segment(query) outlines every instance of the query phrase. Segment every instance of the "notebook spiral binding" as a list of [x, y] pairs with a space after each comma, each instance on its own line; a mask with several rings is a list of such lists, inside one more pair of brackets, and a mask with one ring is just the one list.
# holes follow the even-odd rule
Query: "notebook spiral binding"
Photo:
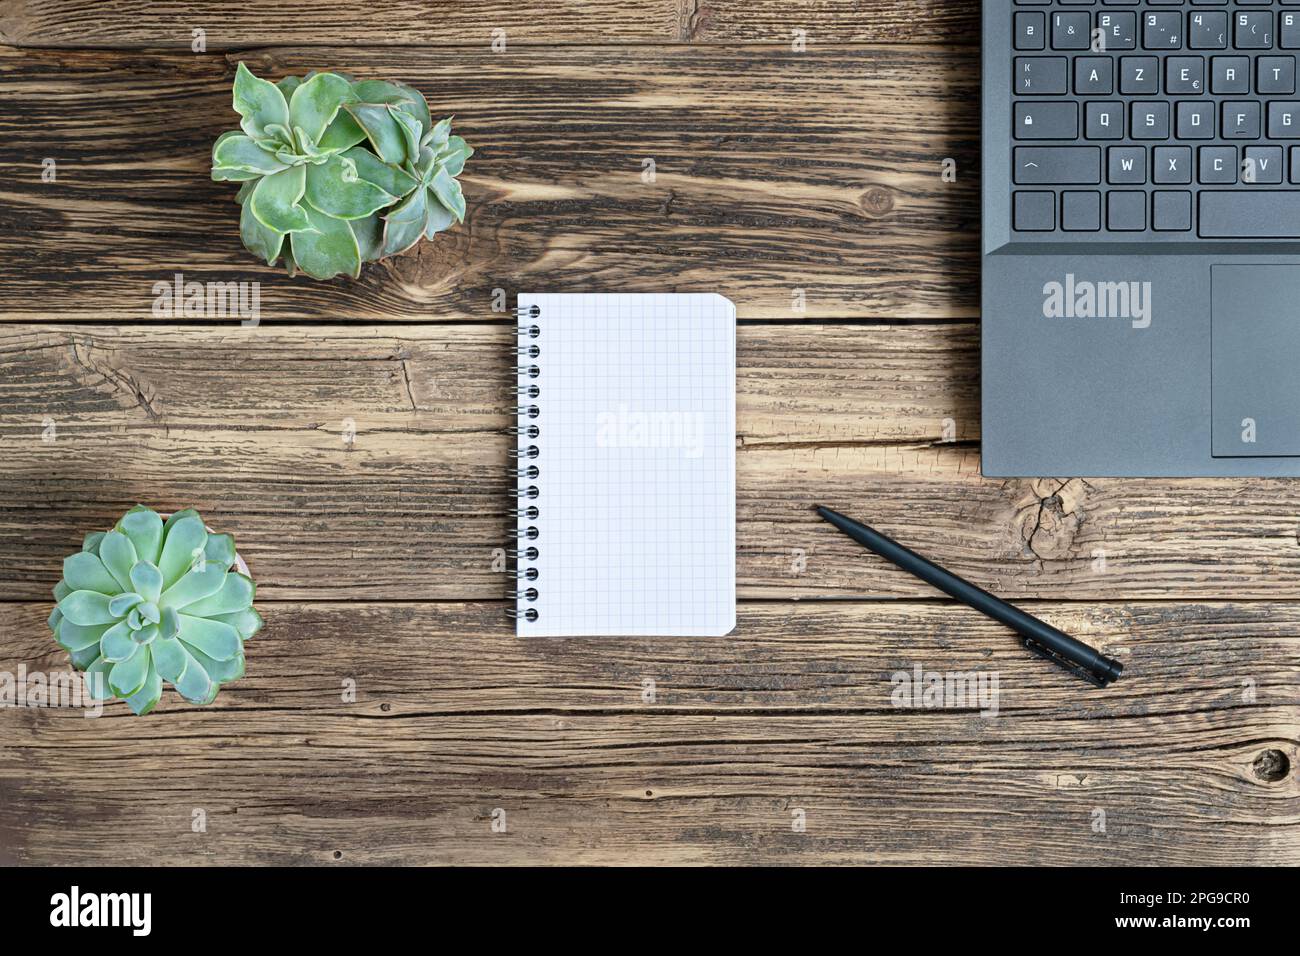
[[520, 604], [537, 601], [538, 588], [522, 583], [538, 581], [539, 570], [535, 565], [540, 556], [539, 547], [530, 543], [538, 538], [538, 527], [525, 523], [536, 519], [540, 513], [539, 508], [526, 502], [539, 497], [539, 487], [533, 482], [540, 477], [540, 468], [535, 462], [540, 456], [540, 447], [530, 442], [541, 434], [537, 420], [542, 412], [537, 402], [542, 392], [537, 380], [541, 374], [541, 366], [531, 361], [541, 356], [541, 348], [537, 341], [542, 332], [536, 321], [541, 315], [541, 308], [535, 305], [526, 308], [516, 307], [516, 396], [520, 403], [513, 408], [517, 423], [506, 431], [516, 437], [516, 447], [509, 453], [513, 463], [510, 472], [515, 480], [514, 498], [517, 504], [506, 512], [516, 522], [511, 533], [515, 546], [506, 550], [514, 565], [513, 577], [517, 585], [506, 593], [516, 606], [507, 610], [508, 617], [536, 621], [539, 613], [535, 608], [520, 609]]

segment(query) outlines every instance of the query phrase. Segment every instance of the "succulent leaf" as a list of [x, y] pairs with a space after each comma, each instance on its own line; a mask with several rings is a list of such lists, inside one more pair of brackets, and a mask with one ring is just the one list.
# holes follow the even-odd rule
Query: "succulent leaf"
[[74, 554], [65, 559], [63, 565], [64, 581], [74, 590], [89, 590], [107, 594], [116, 594], [120, 589], [116, 580], [105, 567], [98, 556], [89, 552], [83, 551]]
[[195, 513], [183, 518], [168, 528], [159, 563], [159, 569], [162, 575], [164, 592], [179, 580], [193, 565], [196, 559], [201, 557], [206, 543], [207, 533], [202, 519]]
[[110, 601], [109, 610], [115, 617], [124, 617], [131, 609], [140, 604], [145, 600], [140, 594], [132, 592], [125, 592], [115, 595]]
[[60, 624], [56, 640], [62, 647], [71, 652], [76, 651], [89, 647], [98, 647], [104, 634], [114, 625], [110, 624], [86, 625], [78, 625], [65, 618]]
[[191, 569], [172, 585], [163, 591], [159, 602], [161, 606], [174, 608], [180, 610], [220, 590], [227, 572], [218, 565], [210, 565], [201, 570]]
[[455, 215], [440, 202], [428, 201], [427, 206], [424, 230], [425, 238], [432, 239], [437, 232], [447, 229], [455, 222]]
[[290, 99], [294, 91], [302, 82], [302, 78], [294, 76], [286, 76], [275, 82], [275, 84], [281, 91], [287, 103]]
[[268, 124], [287, 125], [290, 115], [289, 106], [284, 95], [276, 85], [253, 75], [241, 61], [237, 68], [233, 89], [233, 108], [242, 116], [241, 127], [247, 135], [255, 139], [267, 138], [266, 128]]
[[419, 156], [421, 147], [420, 143], [421, 131], [419, 119], [399, 106], [390, 106], [389, 110], [402, 133], [404, 144], [405, 155], [408, 159]]
[[348, 149], [363, 141], [366, 137], [365, 132], [347, 111], [341, 109], [320, 139], [319, 148], [328, 152], [340, 152]]
[[253, 215], [250, 202], [243, 202], [241, 211], [240, 228], [241, 239], [247, 249], [263, 259], [268, 265], [272, 265], [280, 255], [285, 234], [266, 227]]
[[252, 607], [236, 613], [213, 615], [213, 619], [227, 623], [236, 628], [242, 640], [246, 641], [250, 639], [264, 626], [264, 622], [260, 614]]
[[394, 165], [400, 165], [407, 160], [405, 136], [388, 106], [364, 103], [346, 104], [345, 108], [364, 131], [375, 152], [382, 161]]
[[426, 215], [427, 189], [419, 188], [408, 195], [406, 199], [391, 210], [385, 218], [384, 233], [382, 251], [384, 256], [390, 256], [401, 252], [418, 242], [423, 235]]
[[97, 555], [99, 546], [106, 532], [92, 532], [87, 534], [83, 540], [82, 550]]
[[289, 104], [290, 125], [305, 132], [314, 144], [319, 141], [343, 104], [353, 99], [352, 84], [345, 78], [333, 73], [318, 73], [301, 83], [293, 92]]
[[180, 627], [179, 612], [173, 607], [161, 607], [160, 636], [164, 638], [174, 638], [178, 635]]
[[309, 167], [306, 178], [306, 201], [316, 210], [338, 219], [360, 219], [392, 204], [397, 198], [374, 184], [358, 177], [358, 170], [353, 162], [336, 155], [322, 165]]
[[155, 565], [142, 560], [132, 567], [130, 574], [132, 585], [137, 593], [146, 600], [157, 603], [161, 595], [163, 580], [162, 573]]
[[358, 247], [362, 262], [375, 261], [382, 256], [383, 235], [384, 223], [378, 213], [362, 219], [348, 221], [358, 243]]
[[220, 588], [215, 592], [185, 607], [183, 614], [208, 618], [213, 618], [219, 615], [231, 614], [251, 608], [255, 594], [255, 585], [251, 578], [237, 572], [231, 572], [226, 574]]
[[329, 216], [308, 206], [306, 210], [312, 227], [312, 232], [294, 232], [290, 238], [296, 265], [309, 275], [318, 279], [328, 279], [343, 272], [355, 278], [359, 275], [361, 262], [359, 247], [356, 238], [347, 221]]
[[130, 630], [125, 621], [120, 621], [106, 630], [100, 642], [100, 650], [104, 658], [113, 663], [121, 662], [134, 655], [139, 644], [132, 639]]
[[361, 147], [353, 147], [342, 154], [343, 158], [351, 161], [359, 178], [376, 186], [392, 196], [394, 201], [409, 194], [412, 189], [419, 185], [418, 181], [399, 167], [384, 163], [368, 150]]
[[200, 663], [187, 651], [185, 652], [186, 664], [180, 676], [173, 682], [179, 693], [188, 701], [192, 703], [205, 704], [211, 702], [212, 682]]
[[258, 175], [268, 175], [285, 168], [285, 164], [277, 160], [273, 152], [264, 149], [248, 136], [232, 132], [219, 138], [213, 149], [212, 162], [214, 171], [226, 172], [231, 171], [252, 173]]
[[458, 221], [463, 221], [466, 207], [459, 182], [446, 172], [446, 168], [440, 168], [431, 181], [430, 188], [442, 205], [454, 213]]
[[60, 601], [58, 607], [65, 618], [74, 624], [88, 626], [113, 623], [117, 618], [109, 611], [110, 597], [102, 592], [87, 590], [76, 590]]
[[111, 690], [119, 697], [128, 698], [141, 689], [147, 676], [151, 661], [151, 653], [148, 647], [135, 643], [135, 649], [130, 656], [114, 664], [109, 672], [108, 684]]
[[268, 229], [283, 233], [304, 232], [312, 229], [305, 209], [298, 204], [305, 191], [305, 168], [300, 165], [288, 168], [261, 179], [252, 194], [248, 204], [257, 220]]
[[188, 648], [196, 649], [216, 660], [228, 660], [242, 652], [242, 644], [237, 630], [231, 625], [207, 618], [190, 616], [182, 612], [180, 616], [181, 627], [178, 639]]
[[124, 515], [117, 524], [117, 529], [127, 536], [134, 546], [139, 561], [155, 565], [158, 560], [161, 550], [163, 534], [163, 523], [161, 517], [156, 512], [138, 504]]
[[126, 699], [129, 708], [138, 716], [142, 716], [152, 711], [161, 698], [163, 687], [161, 678], [151, 660], [145, 681], [137, 692]]
[[97, 656], [95, 660], [86, 667], [84, 679], [91, 698], [97, 700], [105, 700], [114, 696], [109, 684], [109, 676], [112, 669], [116, 664], [102, 657]]
[[154, 663], [160, 675], [166, 680], [175, 684], [187, 666], [189, 654], [176, 638], [161, 637], [151, 645]]
[[207, 563], [219, 565], [225, 570], [229, 570], [235, 561], [236, 554], [233, 536], [226, 534], [217, 534], [209, 533], [207, 539], [204, 550], [204, 556]]
[[99, 556], [104, 566], [116, 581], [118, 586], [117, 590], [131, 590], [133, 586], [130, 577], [130, 570], [137, 562], [137, 555], [130, 539], [120, 532], [115, 530], [107, 533], [100, 545]]

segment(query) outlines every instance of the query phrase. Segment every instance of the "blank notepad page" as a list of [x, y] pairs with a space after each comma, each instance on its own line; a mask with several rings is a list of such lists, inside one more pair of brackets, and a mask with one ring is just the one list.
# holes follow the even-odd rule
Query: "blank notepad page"
[[520, 295], [520, 447], [517, 633], [521, 636], [636, 635], [720, 636], [735, 626], [735, 311], [732, 302], [715, 294]]

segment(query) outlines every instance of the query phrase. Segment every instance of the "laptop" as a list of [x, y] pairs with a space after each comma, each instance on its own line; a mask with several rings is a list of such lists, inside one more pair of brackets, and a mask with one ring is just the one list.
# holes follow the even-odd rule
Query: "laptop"
[[1300, 0], [984, 0], [982, 47], [982, 468], [986, 476], [1287, 476], [1300, 474], [1300, 91]]

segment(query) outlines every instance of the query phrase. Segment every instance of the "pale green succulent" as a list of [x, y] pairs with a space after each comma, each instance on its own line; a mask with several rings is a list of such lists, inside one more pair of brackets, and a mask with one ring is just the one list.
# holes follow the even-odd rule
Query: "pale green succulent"
[[212, 179], [243, 182], [236, 198], [241, 205], [241, 238], [247, 248], [273, 266], [283, 254], [291, 276], [299, 269], [317, 279], [327, 279], [344, 272], [356, 279], [363, 263], [394, 255], [464, 219], [465, 203], [457, 177], [472, 151], [461, 137], [450, 135], [451, 118], [434, 123], [424, 96], [405, 84], [371, 80], [355, 82], [338, 73], [313, 73], [302, 79], [290, 76], [273, 83], [256, 77], [240, 62], [234, 82], [233, 107], [241, 116], [241, 130], [222, 133], [212, 148]]
[[210, 704], [222, 683], [243, 677], [245, 665], [243, 643], [263, 627], [262, 617], [252, 608], [255, 586], [250, 577], [231, 569], [237, 560], [231, 535], [209, 533], [197, 512], [184, 509], [164, 520], [156, 512], [137, 504], [120, 519], [112, 531], [87, 534], [81, 551], [64, 560], [62, 580], [53, 588], [57, 604], [48, 621], [58, 644], [68, 651], [75, 667], [86, 672], [87, 686], [95, 699], [123, 698], [135, 714], [147, 714], [159, 701], [165, 679], [190, 703]]

